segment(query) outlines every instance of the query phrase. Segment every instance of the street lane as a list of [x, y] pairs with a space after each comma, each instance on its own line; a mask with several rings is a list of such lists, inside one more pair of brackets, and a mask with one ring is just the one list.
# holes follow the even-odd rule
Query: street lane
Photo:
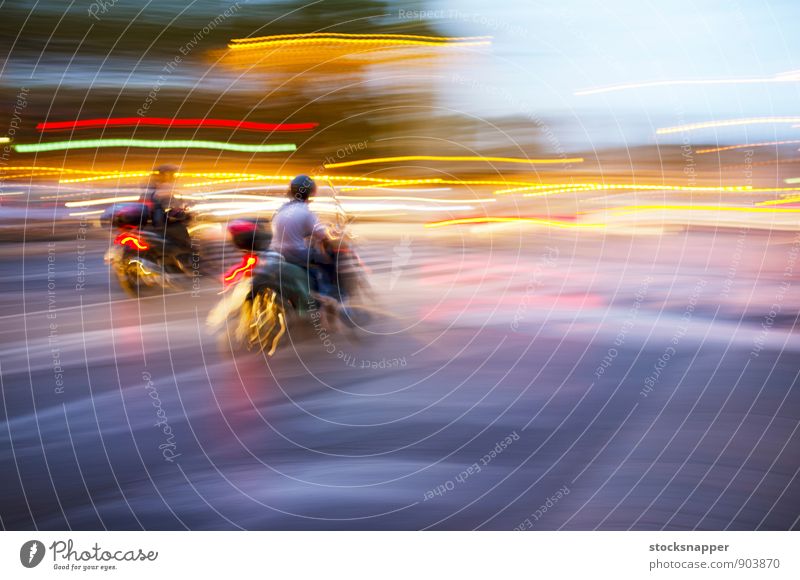
[[[102, 262], [104, 239], [5, 243], [0, 254], [0, 293], [2, 396], [0, 518], [8, 529], [422, 529], [595, 529], [797, 529], [800, 499], [796, 459], [800, 450], [796, 316], [800, 298], [794, 286], [780, 287], [796, 239], [790, 234], [728, 231], [641, 236], [530, 232], [493, 238], [428, 236], [418, 225], [409, 225], [410, 242], [366, 227], [361, 246], [385, 315], [357, 342], [335, 332], [328, 345], [315, 334], [294, 333], [271, 360], [248, 352], [226, 353], [205, 328], [205, 316], [217, 299], [218, 283], [207, 276], [200, 290], [134, 300], [124, 296]], [[79, 283], [81, 261], [87, 265], [85, 283]], [[768, 315], [779, 296], [780, 312]]]

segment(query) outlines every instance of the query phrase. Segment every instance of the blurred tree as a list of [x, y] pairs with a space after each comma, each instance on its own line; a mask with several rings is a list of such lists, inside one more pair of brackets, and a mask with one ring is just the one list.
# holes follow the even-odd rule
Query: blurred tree
[[[16, 138], [21, 141], [39, 140], [35, 125], [38, 121], [137, 115], [148, 102], [147, 116], [217, 117], [267, 121], [317, 121], [321, 127], [314, 134], [274, 135], [270, 139], [297, 142], [301, 148], [291, 159], [299, 165], [316, 165], [350, 143], [368, 141], [370, 156], [398, 154], [414, 146], [419, 154], [434, 146], [441, 153], [443, 132], [452, 137], [474, 133], [472, 120], [450, 118], [445, 121], [437, 110], [436, 82], [447, 63], [431, 51], [397, 52], [399, 58], [387, 58], [385, 50], [376, 61], [365, 58], [342, 65], [348, 58], [327, 55], [341, 66], [321, 65], [326, 55], [315, 53], [294, 65], [282, 66], [266, 57], [262, 62], [230, 62], [225, 48], [230, 38], [313, 32], [384, 33], [440, 35], [430, 23], [420, 18], [399, 17], [399, 6], [407, 14], [424, 8], [421, 2], [396, 3], [386, 0], [253, 1], [239, 0], [141, 1], [81, 0], [69, 4], [56, 0], [40, 0], [36, 3], [13, 0], [3, 2], [0, 35], [5, 59], [0, 80], [3, 102], [10, 102], [21, 85], [30, 88], [26, 118]], [[221, 166], [239, 158], [250, 164], [274, 164], [274, 159], [190, 153], [192, 159], [201, 159], [204, 166], [218, 160]], [[191, 131], [138, 128], [134, 136], [145, 138], [192, 138]], [[70, 151], [70, 157], [89, 157], [94, 163], [110, 159], [108, 155]], [[219, 130], [203, 130], [201, 138], [228, 139], [231, 133]], [[102, 132], [103, 137], [128, 136], [135, 130], [121, 128]], [[234, 139], [258, 141], [262, 135], [240, 132]], [[127, 161], [147, 164], [145, 152], [137, 151]], [[81, 132], [81, 136], [100, 136], [100, 130]], [[415, 146], [407, 136], [423, 137]], [[0, 110], [0, 119], [11, 112]]]

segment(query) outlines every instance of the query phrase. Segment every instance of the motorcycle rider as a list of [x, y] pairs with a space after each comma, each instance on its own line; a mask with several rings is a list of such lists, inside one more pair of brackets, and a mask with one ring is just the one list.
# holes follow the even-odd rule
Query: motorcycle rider
[[335, 274], [331, 271], [332, 267], [330, 256], [319, 250], [319, 246], [328, 238], [325, 229], [320, 223], [317, 216], [309, 209], [310, 198], [316, 193], [317, 185], [311, 177], [302, 174], [295, 177], [291, 182], [287, 193], [290, 200], [279, 209], [272, 218], [272, 227], [273, 233], [270, 250], [281, 254], [286, 261], [301, 267], [314, 274], [312, 281], [316, 283], [317, 289], [321, 294], [329, 294], [331, 282], [335, 279]]
[[166, 211], [171, 207], [175, 180], [178, 169], [177, 166], [165, 164], [158, 167], [154, 172], [147, 186], [147, 190], [143, 195], [141, 201], [147, 205], [150, 210], [152, 225], [158, 230], [163, 229], [166, 221]]
[[178, 203], [174, 196], [174, 191], [176, 176], [179, 168], [174, 165], [165, 164], [157, 168], [141, 201], [149, 208], [151, 221], [154, 229], [163, 235], [166, 243], [173, 247], [167, 249], [175, 251], [176, 255], [183, 261], [187, 254], [191, 254], [191, 239], [185, 223], [185, 209]]

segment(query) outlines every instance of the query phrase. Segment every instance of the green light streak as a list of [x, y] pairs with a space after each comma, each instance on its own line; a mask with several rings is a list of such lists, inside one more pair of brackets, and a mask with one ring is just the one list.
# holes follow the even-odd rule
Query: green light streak
[[104, 148], [110, 147], [147, 148], [164, 148], [183, 149], [196, 148], [255, 153], [280, 152], [296, 151], [296, 144], [242, 144], [217, 141], [191, 140], [160, 140], [138, 139], [91, 139], [29, 144], [17, 144], [13, 146], [14, 150], [20, 153], [30, 153], [76, 149]]

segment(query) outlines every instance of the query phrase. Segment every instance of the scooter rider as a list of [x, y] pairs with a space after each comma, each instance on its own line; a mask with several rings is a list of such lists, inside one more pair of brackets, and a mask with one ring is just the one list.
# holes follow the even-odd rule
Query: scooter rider
[[150, 210], [151, 219], [153, 226], [156, 230], [163, 230], [166, 222], [166, 213], [173, 204], [173, 197], [175, 180], [178, 167], [173, 165], [161, 165], [155, 171], [144, 195], [142, 201], [147, 205]]
[[330, 257], [318, 249], [319, 244], [326, 239], [326, 231], [309, 207], [309, 200], [316, 192], [317, 186], [313, 179], [306, 175], [298, 175], [291, 181], [288, 193], [290, 201], [282, 206], [272, 218], [272, 227], [273, 233], [270, 250], [280, 253], [286, 261], [312, 271], [320, 271], [322, 275], [315, 280], [321, 293], [327, 294], [327, 289], [330, 283], [332, 274]]
[[142, 200], [148, 207], [153, 228], [164, 236], [165, 240], [172, 244], [177, 255], [182, 257], [191, 252], [191, 239], [185, 223], [188, 217], [183, 206], [177, 204], [174, 195], [174, 188], [178, 167], [174, 165], [161, 165], [156, 170]]

